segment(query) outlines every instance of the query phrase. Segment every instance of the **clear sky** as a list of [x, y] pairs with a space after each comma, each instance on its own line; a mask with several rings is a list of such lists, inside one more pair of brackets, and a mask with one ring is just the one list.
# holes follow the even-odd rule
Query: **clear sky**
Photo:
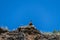
[[48, 31], [50, 32], [54, 30], [60, 30], [60, 8], [59, 4], [60, 6], [59, 0], [57, 3], [57, 0], [0, 0], [0, 26], [6, 26], [11, 30], [15, 28], [19, 28], [17, 27], [23, 25], [28, 25], [28, 24], [31, 19], [34, 25], [35, 25], [38, 30], [49, 32]]

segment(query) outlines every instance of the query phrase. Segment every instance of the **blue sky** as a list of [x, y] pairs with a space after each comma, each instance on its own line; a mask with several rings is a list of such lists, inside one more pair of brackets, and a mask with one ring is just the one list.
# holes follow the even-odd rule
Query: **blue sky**
[[6, 26], [11, 30], [15, 28], [19, 28], [17, 27], [23, 25], [28, 25], [28, 24], [31, 19], [34, 25], [35, 25], [37, 29], [42, 31], [49, 32], [53, 31], [54, 30], [60, 30], [60, 5], [59, 7], [60, 3], [58, 2], [56, 1], [58, 0], [0, 0], [0, 26]]

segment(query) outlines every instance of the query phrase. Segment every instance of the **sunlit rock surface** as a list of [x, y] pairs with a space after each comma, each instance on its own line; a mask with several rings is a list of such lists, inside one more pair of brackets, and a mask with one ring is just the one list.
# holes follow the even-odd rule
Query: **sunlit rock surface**
[[50, 34], [52, 35], [42, 33], [36, 29], [32, 23], [30, 21], [29, 25], [25, 26], [22, 26], [13, 31], [3, 30], [5, 29], [0, 28], [0, 40], [60, 40], [60, 35], [54, 34]]

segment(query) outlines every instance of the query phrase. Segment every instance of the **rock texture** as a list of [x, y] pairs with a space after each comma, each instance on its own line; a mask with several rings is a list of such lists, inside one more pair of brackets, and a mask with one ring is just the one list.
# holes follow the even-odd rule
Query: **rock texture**
[[55, 35], [57, 34], [53, 35], [47, 35], [43, 34], [34, 27], [32, 23], [31, 23], [27, 26], [22, 26], [13, 31], [3, 30], [5, 29], [0, 28], [0, 40], [60, 40], [60, 35]]

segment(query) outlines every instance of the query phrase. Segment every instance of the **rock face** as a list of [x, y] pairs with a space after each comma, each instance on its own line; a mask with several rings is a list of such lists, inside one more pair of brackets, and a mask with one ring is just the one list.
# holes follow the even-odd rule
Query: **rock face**
[[31, 22], [28, 26], [22, 26], [18, 28], [16, 29], [18, 30], [10, 31], [6, 31], [0, 28], [0, 40], [60, 40], [60, 35], [45, 35], [43, 34], [35, 28], [32, 24]]

